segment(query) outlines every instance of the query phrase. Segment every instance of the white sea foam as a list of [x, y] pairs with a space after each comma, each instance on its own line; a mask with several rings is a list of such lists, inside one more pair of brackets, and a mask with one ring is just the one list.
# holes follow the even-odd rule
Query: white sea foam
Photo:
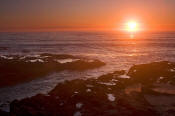
[[116, 83], [112, 82], [99, 82], [99, 84], [102, 84], [110, 86], [116, 85]]
[[[34, 59], [34, 60], [29, 60], [29, 62], [35, 63], [34, 62], [45, 62], [42, 59]], [[27, 62], [28, 62], [28, 61]]]
[[73, 93], [77, 94], [79, 92], [76, 91]]
[[10, 60], [14, 58], [13, 57], [9, 57], [2, 55], [1, 57], [0, 55], [1, 58]]
[[77, 103], [76, 106], [77, 109], [79, 109], [84, 105], [81, 103]]
[[116, 98], [115, 97], [113, 94], [107, 94], [108, 100], [112, 102], [115, 101]]
[[69, 59], [58, 59], [54, 61], [64, 64], [62, 63], [68, 63], [73, 62], [78, 60], [80, 59], [73, 59], [67, 58]]
[[75, 112], [73, 116], [82, 116], [81, 112], [77, 111], [78, 112]]
[[161, 77], [159, 78], [160, 80], [165, 78], [166, 77]]
[[119, 78], [130, 78], [130, 76], [126, 75], [120, 75]]
[[87, 89], [86, 92], [91, 92], [92, 90], [91, 89]]
[[119, 80], [113, 79], [110, 81], [117, 82]]
[[170, 69], [171, 72], [175, 72], [175, 69]]

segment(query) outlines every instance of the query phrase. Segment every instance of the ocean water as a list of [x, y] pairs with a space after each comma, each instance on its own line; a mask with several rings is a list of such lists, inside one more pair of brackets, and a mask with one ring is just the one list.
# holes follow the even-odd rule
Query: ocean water
[[10, 87], [0, 88], [0, 108], [4, 110], [8, 111], [8, 104], [15, 99], [20, 99], [32, 96], [41, 93], [45, 94], [56, 86], [56, 84], [65, 80], [69, 80], [77, 78], [93, 78], [117, 70], [121, 70], [123, 69], [128, 70], [132, 65], [136, 64], [147, 63], [155, 61], [164, 61], [162, 60], [171, 61], [175, 61], [175, 32], [160, 32], [138, 33], [133, 34], [129, 33], [107, 32], [80, 32], [74, 31], [76, 32], [17, 32], [13, 32], [0, 33], [0, 55], [7, 54], [11, 55], [16, 54], [27, 55], [45, 53], [64, 54], [68, 54], [90, 58], [94, 59], [98, 59], [106, 63], [106, 66], [97, 69], [89, 70], [82, 72], [78, 72], [64, 71], [57, 73], [52, 74], [48, 76], [34, 80], [25, 83]]

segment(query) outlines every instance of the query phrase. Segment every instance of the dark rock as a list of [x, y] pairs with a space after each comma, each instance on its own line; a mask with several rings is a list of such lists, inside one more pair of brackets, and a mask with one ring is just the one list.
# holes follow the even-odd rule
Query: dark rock
[[[129, 96], [125, 96], [119, 99], [118, 101], [118, 105], [121, 106], [118, 108], [122, 108], [121, 110], [125, 109], [124, 110], [124, 111], [123, 111], [122, 111], [125, 115], [134, 116], [138, 116], [136, 115], [141, 116], [156, 116], [158, 115], [156, 111], [154, 109], [147, 101], [142, 94], [135, 92], [131, 93]], [[127, 114], [124, 112], [125, 111], [125, 110], [129, 111], [127, 113], [129, 112], [129, 114]], [[122, 113], [121, 116], [123, 115]]]
[[[114, 72], [115, 76], [111, 74], [99, 77], [98, 79], [90, 79], [84, 80], [78, 79], [70, 81], [66, 81], [63, 83], [58, 84], [48, 95], [49, 96], [43, 95], [39, 95], [29, 98], [24, 99], [20, 101], [15, 101], [11, 103], [11, 108], [10, 110], [13, 115], [18, 116], [23, 116], [21, 115], [30, 116], [39, 116], [37, 115], [46, 116], [54, 116], [58, 115], [65, 116], [71, 116], [78, 112], [86, 116], [94, 116], [98, 115], [105, 116], [111, 116], [115, 115], [122, 116], [137, 116], [135, 115], [145, 116], [149, 115], [152, 116], [156, 116], [157, 114], [153, 107], [145, 100], [143, 95], [139, 93], [133, 93], [127, 96], [124, 92], [124, 87], [118, 86], [121, 82], [116, 81], [112, 82], [110, 81], [113, 79], [117, 79], [117, 74], [119, 75], [124, 73], [118, 72]], [[80, 104], [79, 106], [76, 104]], [[113, 98], [108, 98], [111, 97]]]
[[[0, 87], [8, 86], [20, 83], [20, 82], [29, 81], [33, 79], [47, 75], [53, 72], [56, 72], [64, 70], [70, 70], [83, 71], [89, 69], [97, 68], [106, 64], [98, 60], [94, 60], [90, 62], [89, 60], [85, 59], [77, 58], [76, 57], [69, 55], [62, 55], [46, 54], [42, 54], [38, 56], [19, 56], [15, 55], [7, 56], [0, 56], [0, 74], [1, 72], [0, 79]], [[66, 62], [62, 63], [57, 60], [72, 59], [76, 59], [77, 60], [73, 60], [69, 62]]]
[[10, 113], [0, 110], [0, 116], [10, 116]]
[[166, 116], [175, 116], [175, 110], [169, 110], [163, 115]]
[[163, 61], [161, 62], [155, 62], [147, 64], [135, 65], [131, 67], [128, 73], [128, 74], [132, 79], [134, 82], [138, 82], [149, 85], [154, 83], [158, 81], [160, 78], [161, 77], [166, 77], [159, 82], [167, 83], [169, 81], [173, 84], [175, 80], [175, 70], [174, 72], [175, 67], [175, 63], [167, 62], [168, 61]]

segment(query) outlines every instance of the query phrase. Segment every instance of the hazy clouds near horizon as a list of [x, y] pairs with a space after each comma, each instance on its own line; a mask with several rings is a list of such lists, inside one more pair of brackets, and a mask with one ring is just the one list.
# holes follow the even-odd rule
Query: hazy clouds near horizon
[[175, 0], [118, 0], [0, 0], [0, 30], [4, 29], [37, 28], [71, 28], [92, 27], [97, 28], [95, 27], [105, 28], [112, 27], [118, 23], [116, 22], [121, 22], [128, 19], [137, 19], [144, 23], [152, 24], [157, 23], [156, 26], [159, 27], [175, 27], [175, 17], [174, 13], [175, 9]]

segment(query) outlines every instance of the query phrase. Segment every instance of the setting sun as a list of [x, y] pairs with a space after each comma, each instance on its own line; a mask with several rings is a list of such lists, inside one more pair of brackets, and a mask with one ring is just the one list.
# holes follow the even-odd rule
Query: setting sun
[[128, 22], [126, 26], [127, 30], [128, 31], [133, 32], [138, 30], [138, 26], [137, 22], [133, 22], [135, 21], [131, 22]]

